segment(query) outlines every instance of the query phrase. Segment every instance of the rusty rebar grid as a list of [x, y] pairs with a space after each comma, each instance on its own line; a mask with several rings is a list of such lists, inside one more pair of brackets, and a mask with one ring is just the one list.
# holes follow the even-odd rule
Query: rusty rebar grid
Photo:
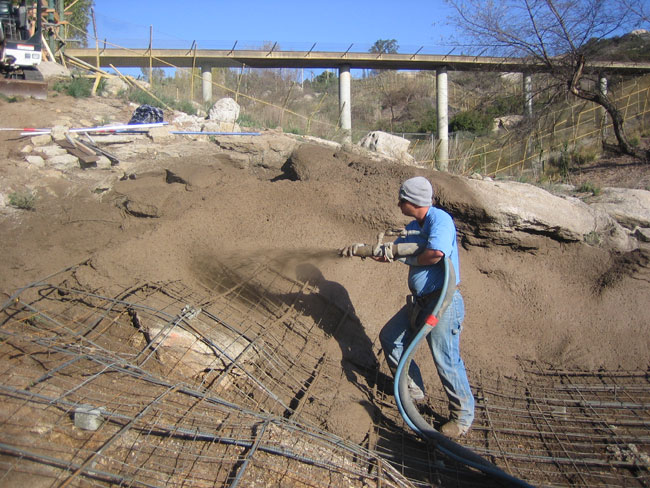
[[[340, 406], [332, 393], [354, 380], [349, 364], [332, 355], [338, 331], [361, 327], [353, 313], [321, 296], [314, 286], [287, 278], [266, 265], [214, 271], [208, 287], [191, 288], [180, 282], [137, 284], [112, 296], [78, 286], [67, 269], [62, 276], [25, 287], [4, 305], [0, 318], [0, 482], [28, 476], [51, 481], [51, 486], [124, 484], [134, 486], [156, 486], [187, 483], [196, 486], [255, 486], [275, 481], [294, 486], [486, 486], [491, 482], [478, 472], [450, 460], [413, 435], [404, 424], [392, 399], [392, 383], [383, 366], [353, 366], [368, 382], [355, 384], [376, 411], [364, 445], [347, 442], [328, 431], [328, 420]], [[565, 371], [523, 360], [524, 380], [469, 374], [477, 401], [476, 422], [463, 443], [512, 474], [538, 486], [647, 486], [650, 443], [650, 385], [648, 371]], [[423, 414], [436, 427], [447, 415], [442, 390], [431, 386]], [[75, 427], [75, 411], [82, 406], [100, 407], [101, 426], [94, 432]], [[183, 340], [175, 350], [167, 343]]]

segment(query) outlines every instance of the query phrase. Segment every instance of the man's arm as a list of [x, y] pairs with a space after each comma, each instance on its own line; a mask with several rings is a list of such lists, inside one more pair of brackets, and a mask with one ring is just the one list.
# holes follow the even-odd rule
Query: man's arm
[[438, 250], [429, 249], [425, 249], [424, 251], [417, 255], [409, 259], [414, 262], [409, 263], [407, 259], [407, 264], [413, 265], [426, 266], [436, 264], [444, 257], [444, 253]]

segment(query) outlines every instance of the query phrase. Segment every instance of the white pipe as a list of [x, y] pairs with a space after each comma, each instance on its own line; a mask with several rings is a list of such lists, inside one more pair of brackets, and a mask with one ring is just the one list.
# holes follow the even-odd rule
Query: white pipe
[[[131, 124], [123, 124], [111, 126], [103, 126], [84, 128], [73, 128], [68, 130], [67, 132], [75, 132], [73, 133], [82, 132], [114, 132], [120, 130], [151, 128], [167, 125], [169, 122], [161, 122], [159, 123]], [[34, 130], [27, 130], [19, 135], [26, 136], [50, 134], [53, 129], [36, 129]], [[20, 131], [25, 129], [16, 129]]]

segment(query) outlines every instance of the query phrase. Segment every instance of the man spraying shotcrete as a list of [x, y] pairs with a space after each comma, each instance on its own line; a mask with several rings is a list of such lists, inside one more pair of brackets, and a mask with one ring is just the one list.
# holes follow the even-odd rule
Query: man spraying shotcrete
[[[430, 301], [438, 298], [445, 281], [443, 259], [448, 256], [455, 271], [456, 287], [459, 282], [459, 261], [455, 226], [450, 214], [433, 206], [433, 188], [425, 177], [415, 177], [404, 181], [400, 188], [398, 206], [403, 214], [415, 219], [406, 226], [406, 232], [392, 244], [416, 243], [421, 252], [399, 260], [409, 265], [408, 284], [411, 294], [407, 304], [392, 317], [382, 329], [379, 337], [388, 364], [394, 375], [402, 355], [414, 335], [414, 329], [418, 331], [429, 314], [425, 310]], [[459, 342], [464, 316], [464, 303], [460, 291], [456, 288], [451, 302], [427, 337], [436, 368], [449, 400], [450, 418], [439, 430], [448, 437], [455, 438], [466, 434], [472, 424], [474, 416], [474, 402], [463, 361], [460, 356]], [[409, 392], [414, 401], [424, 400], [424, 389], [420, 370], [413, 361], [409, 370]], [[392, 262], [391, 256], [374, 256], [373, 259], [380, 262]], [[342, 250], [342, 254], [352, 256], [357, 248], [353, 246]]]

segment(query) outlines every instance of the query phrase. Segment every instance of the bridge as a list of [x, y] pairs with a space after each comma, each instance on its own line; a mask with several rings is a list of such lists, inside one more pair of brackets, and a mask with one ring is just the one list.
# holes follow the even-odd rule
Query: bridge
[[[413, 54], [354, 52], [325, 52], [312, 50], [306, 51], [287, 51], [275, 50], [276, 45], [267, 50], [238, 50], [235, 43], [231, 50], [186, 49], [65, 48], [65, 55], [75, 58], [86, 64], [99, 68], [116, 67], [124, 68], [129, 67], [143, 68], [164, 67], [192, 68], [200, 66], [203, 82], [203, 101], [210, 102], [212, 94], [212, 68], [237, 68], [245, 66], [255, 68], [339, 69], [339, 102], [341, 126], [347, 140], [351, 139], [351, 118], [350, 69], [391, 70], [424, 70], [436, 72], [439, 152], [439, 160], [442, 166], [446, 166], [448, 151], [448, 116], [447, 71], [465, 71], [523, 72], [526, 113], [532, 114], [532, 74], [548, 71], [548, 67], [541, 63], [518, 58], [450, 55]], [[585, 70], [599, 75], [602, 89], [606, 90], [607, 77], [615, 74], [626, 75], [637, 75], [650, 73], [650, 63], [608, 61], [587, 63]]]

